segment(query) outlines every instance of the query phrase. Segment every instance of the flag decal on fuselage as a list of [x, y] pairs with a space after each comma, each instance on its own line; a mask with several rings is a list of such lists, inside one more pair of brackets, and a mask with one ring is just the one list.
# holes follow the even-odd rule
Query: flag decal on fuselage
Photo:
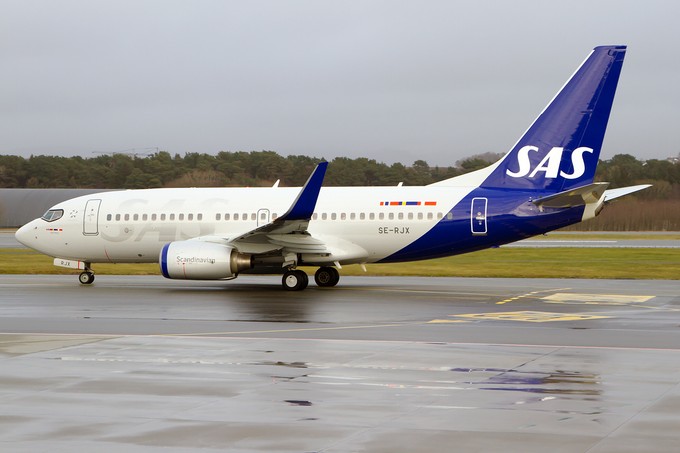
[[381, 201], [379, 206], [437, 206], [437, 201]]

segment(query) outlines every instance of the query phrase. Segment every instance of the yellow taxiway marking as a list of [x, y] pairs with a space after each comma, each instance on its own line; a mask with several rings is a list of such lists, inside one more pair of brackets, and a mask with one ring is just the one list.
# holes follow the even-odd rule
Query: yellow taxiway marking
[[534, 311], [518, 311], [514, 312], [479, 313], [471, 314], [453, 315], [453, 316], [472, 319], [491, 320], [504, 320], [526, 322], [541, 322], [566, 321], [587, 320], [608, 318], [611, 316], [585, 314], [581, 313], [558, 313]]
[[540, 298], [549, 303], [574, 303], [600, 305], [627, 305], [631, 304], [644, 303], [654, 298], [656, 296], [640, 295], [629, 295], [607, 294], [590, 294], [568, 293], [556, 293]]
[[470, 321], [465, 320], [459, 320], [439, 319], [435, 319], [428, 322], [426, 323], [431, 324], [435, 324], [454, 323], [466, 323]]

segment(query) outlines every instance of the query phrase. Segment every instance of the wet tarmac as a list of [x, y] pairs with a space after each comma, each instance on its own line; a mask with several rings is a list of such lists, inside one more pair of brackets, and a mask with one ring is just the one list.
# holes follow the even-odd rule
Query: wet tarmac
[[281, 291], [277, 277], [242, 277], [233, 282], [175, 282], [156, 277], [99, 276], [92, 287], [79, 287], [74, 276], [0, 276], [0, 451], [112, 451], [349, 452], [554, 451], [575, 452], [678, 451], [680, 418], [680, 284], [669, 281], [641, 281], [346, 277], [334, 290], [311, 287], [299, 294]]

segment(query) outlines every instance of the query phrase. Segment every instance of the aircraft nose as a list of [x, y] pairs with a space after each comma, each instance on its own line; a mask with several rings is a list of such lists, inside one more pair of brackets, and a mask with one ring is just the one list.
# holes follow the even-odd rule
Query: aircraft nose
[[37, 238], [37, 227], [34, 221], [32, 221], [18, 229], [15, 234], [15, 239], [20, 243], [30, 248], [34, 242]]

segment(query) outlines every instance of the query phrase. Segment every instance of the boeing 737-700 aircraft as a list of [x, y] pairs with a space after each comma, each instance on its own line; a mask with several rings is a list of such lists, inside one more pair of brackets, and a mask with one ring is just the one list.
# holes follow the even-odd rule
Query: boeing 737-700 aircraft
[[80, 283], [89, 285], [94, 279], [91, 263], [136, 263], [159, 262], [161, 273], [169, 279], [226, 280], [248, 271], [282, 272], [282, 284], [287, 291], [307, 288], [308, 277], [298, 266], [319, 266], [314, 278], [318, 286], [329, 287], [338, 284], [341, 265], [413, 261], [460, 254], [497, 246], [541, 234], [595, 217], [607, 201], [648, 187], [638, 186], [608, 190], [608, 183], [593, 180], [625, 54], [626, 46], [604, 46], [595, 48], [579, 68], [505, 156], [487, 168], [425, 186], [367, 187], [321, 187], [328, 162], [320, 162], [302, 188], [188, 188], [115, 191], [80, 197], [60, 203], [18, 230], [15, 236], [20, 243], [55, 258], [55, 265], [81, 270]]

